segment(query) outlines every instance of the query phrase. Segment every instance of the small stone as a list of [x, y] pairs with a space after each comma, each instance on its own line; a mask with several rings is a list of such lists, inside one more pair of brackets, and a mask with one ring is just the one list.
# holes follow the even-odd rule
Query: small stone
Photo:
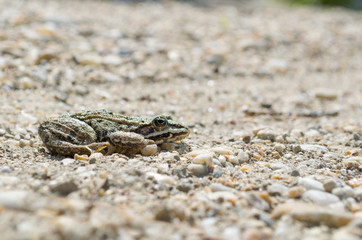
[[273, 196], [277, 195], [281, 196], [282, 195], [286, 192], [288, 191], [288, 187], [287, 187], [283, 185], [278, 183], [274, 183], [274, 184], [268, 186], [267, 189], [268, 193]]
[[305, 137], [309, 139], [312, 139], [317, 140], [321, 138], [321, 134], [316, 130], [314, 129], [310, 129], [312, 130], [308, 130], [305, 134]]
[[193, 160], [193, 163], [198, 164], [204, 165], [205, 166], [209, 168], [211, 168], [213, 164], [213, 159], [211, 154], [208, 154], [204, 153], [206, 154], [201, 154], [196, 156]]
[[295, 177], [300, 176], [300, 172], [297, 170], [292, 170], [292, 173], [291, 171], [290, 175]]
[[275, 151], [273, 151], [272, 153], [271, 151], [271, 156], [275, 159], [279, 159], [280, 157], [280, 156], [279, 152]]
[[244, 163], [249, 161], [249, 154], [242, 150], [238, 150], [237, 155], [237, 157], [239, 161], [239, 163]]
[[227, 147], [213, 147], [215, 148], [210, 149], [214, 152], [221, 155], [229, 155], [233, 154], [233, 150], [231, 148]]
[[227, 161], [234, 165], [238, 165], [239, 163], [239, 161], [237, 157], [232, 155], [227, 157]]
[[359, 169], [362, 164], [362, 157], [351, 157], [343, 161], [343, 164], [348, 168], [354, 168]]
[[190, 164], [187, 168], [190, 172], [193, 175], [198, 177], [202, 177], [208, 175], [209, 171], [209, 170], [206, 166], [199, 164]]
[[231, 202], [235, 204], [238, 198], [235, 194], [229, 191], [217, 191], [215, 192], [211, 192], [206, 195], [212, 200], [220, 201], [221, 200]]
[[218, 178], [222, 176], [223, 175], [223, 171], [219, 168], [217, 168], [213, 170], [212, 175], [214, 178]]
[[323, 186], [326, 192], [332, 192], [333, 189], [337, 187], [337, 182], [333, 179], [330, 179], [326, 180], [323, 184]]
[[301, 146], [299, 145], [293, 145], [292, 148], [292, 150], [295, 154], [303, 151]]
[[256, 136], [260, 139], [265, 140], [269, 140], [274, 141], [276, 137], [276, 133], [274, 132], [275, 131], [269, 128], [264, 128], [266, 129], [262, 129], [258, 131], [257, 132]]
[[283, 153], [285, 149], [285, 145], [283, 144], [277, 143], [274, 147], [275, 150], [280, 153]]
[[304, 200], [312, 202], [319, 205], [324, 206], [331, 204], [336, 203], [340, 201], [338, 197], [332, 194], [326, 192], [322, 192], [317, 190], [309, 190], [305, 192], [304, 192], [302, 196], [302, 197]]
[[58, 216], [55, 221], [57, 228], [57, 229], [61, 235], [64, 239], [86, 239], [90, 237], [88, 236], [92, 236], [92, 232], [93, 230], [91, 225], [84, 221], [80, 221], [79, 219], [68, 216]]
[[155, 144], [151, 144], [146, 146], [141, 150], [141, 154], [144, 156], [149, 156], [153, 155], [157, 153], [157, 145]]
[[324, 191], [324, 188], [322, 183], [320, 183], [320, 182], [308, 177], [303, 178], [299, 179], [298, 184], [299, 186], [303, 187], [308, 190], [313, 190]]
[[61, 161], [64, 166], [65, 166], [69, 165], [75, 162], [75, 159], [70, 158], [66, 158], [62, 160]]
[[191, 188], [190, 184], [183, 183], [183, 184], [178, 185], [176, 188], [180, 191], [187, 193], [188, 192], [192, 189]]
[[4, 129], [0, 129], [0, 136], [2, 136], [6, 134], [6, 130]]
[[36, 83], [31, 79], [28, 77], [23, 77], [18, 80], [18, 88], [21, 89], [32, 89], [36, 87]]
[[1, 167], [1, 172], [4, 173], [11, 173], [12, 171], [12, 169], [8, 166], [5, 166]]
[[52, 192], [54, 192], [62, 196], [66, 196], [72, 192], [78, 190], [78, 186], [75, 184], [73, 180], [71, 180], [61, 183], [58, 184], [52, 187], [51, 188]]
[[356, 200], [362, 202], [362, 186], [359, 187], [354, 189], [354, 193]]
[[7, 208], [14, 209], [18, 209], [23, 210], [21, 209], [26, 209], [27, 202], [26, 200], [31, 193], [30, 192], [18, 190], [13, 190], [15, 191], [0, 191], [0, 206]]
[[340, 198], [338, 199], [344, 200], [342, 199], [346, 199], [350, 197], [354, 197], [354, 193], [352, 188], [348, 186], [345, 187], [339, 187], [335, 188], [332, 190], [332, 194], [333, 194]]
[[148, 172], [146, 175], [146, 177], [153, 177], [159, 185], [160, 184], [165, 184], [174, 185], [176, 184], [176, 180], [172, 177], [167, 175], [164, 175], [152, 172]]
[[291, 188], [290, 188], [287, 193], [287, 196], [290, 198], [300, 198], [304, 192], [304, 188], [296, 186]]
[[102, 153], [98, 152], [95, 153], [92, 153], [89, 157], [89, 161], [88, 159], [89, 164], [93, 164], [97, 162], [97, 160], [99, 160], [105, 157], [104, 156]]
[[314, 225], [325, 224], [330, 227], [340, 227], [348, 224], [353, 218], [353, 214], [348, 213], [341, 211], [335, 210], [312, 204], [303, 203], [295, 202], [291, 202], [289, 203], [285, 203], [280, 205], [273, 210], [272, 214], [272, 218], [278, 219], [284, 215], [290, 215], [293, 219]]
[[303, 144], [301, 145], [300, 145], [303, 151], [308, 152], [316, 152], [327, 153], [328, 151], [328, 149], [326, 147], [319, 145]]
[[211, 191], [215, 192], [224, 191], [231, 191], [235, 190], [231, 188], [219, 183], [212, 183], [210, 186]]
[[333, 101], [331, 100], [336, 100], [337, 96], [337, 95], [333, 90], [327, 89], [319, 89], [317, 90], [316, 90], [314, 94], [316, 98], [323, 100], [328, 100]]

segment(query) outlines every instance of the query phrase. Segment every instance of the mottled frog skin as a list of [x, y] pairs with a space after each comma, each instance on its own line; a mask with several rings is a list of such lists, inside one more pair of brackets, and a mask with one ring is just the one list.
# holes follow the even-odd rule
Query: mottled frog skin
[[186, 126], [173, 120], [169, 115], [164, 114], [151, 118], [130, 116], [126, 116], [105, 110], [99, 110], [95, 111], [85, 111], [66, 114], [54, 119], [47, 120], [41, 123], [39, 127], [38, 132], [44, 144], [51, 153], [67, 156], [71, 156], [75, 154], [89, 154], [100, 149], [107, 149], [106, 154], [119, 153], [128, 155], [138, 153], [146, 146], [153, 143], [158, 144], [180, 140], [188, 136], [190, 131]]

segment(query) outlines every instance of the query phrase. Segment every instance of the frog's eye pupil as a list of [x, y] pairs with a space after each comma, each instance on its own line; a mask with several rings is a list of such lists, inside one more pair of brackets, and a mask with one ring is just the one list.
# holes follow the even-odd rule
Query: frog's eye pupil
[[162, 117], [156, 117], [153, 122], [153, 126], [154, 124], [155, 128], [160, 129], [162, 129], [166, 127], [168, 123], [166, 119]]

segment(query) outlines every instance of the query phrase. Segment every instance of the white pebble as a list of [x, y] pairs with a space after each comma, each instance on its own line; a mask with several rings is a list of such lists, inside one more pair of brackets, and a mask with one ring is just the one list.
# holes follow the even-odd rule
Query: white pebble
[[231, 148], [225, 147], [213, 147], [215, 148], [210, 149], [214, 152], [221, 155], [229, 155], [233, 154], [233, 150]]
[[210, 154], [199, 154], [201, 155], [197, 155], [193, 160], [193, 163], [198, 164], [204, 165], [209, 168], [211, 168], [213, 163], [212, 155]]
[[71, 158], [66, 158], [62, 160], [61, 161], [64, 166], [66, 166], [73, 163], [74, 161], [75, 163], [75, 160]]
[[303, 178], [300, 178], [298, 182], [299, 186], [303, 187], [308, 190], [313, 190], [324, 191], [324, 188], [322, 183], [311, 178], [307, 177]]
[[153, 155], [157, 153], [157, 145], [155, 144], [150, 144], [152, 145], [148, 145], [141, 150], [141, 154], [144, 156], [149, 156]]
[[241, 163], [248, 162], [249, 160], [249, 154], [242, 150], [238, 150], [237, 157], [239, 161], [239, 163]]
[[304, 192], [302, 196], [303, 199], [317, 204], [323, 206], [336, 203], [340, 201], [338, 197], [332, 194], [326, 192], [322, 192], [317, 190], [309, 190], [305, 192]]

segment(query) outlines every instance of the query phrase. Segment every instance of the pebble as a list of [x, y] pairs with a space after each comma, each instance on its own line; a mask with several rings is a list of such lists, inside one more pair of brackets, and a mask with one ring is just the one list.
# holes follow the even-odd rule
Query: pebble
[[361, 167], [362, 163], [362, 157], [351, 157], [349, 158], [344, 160], [343, 163], [347, 168], [357, 168], [357, 169]]
[[192, 164], [188, 165], [187, 169], [189, 170], [191, 174], [198, 177], [202, 177], [208, 175], [209, 171], [209, 170], [206, 166], [199, 164]]
[[327, 180], [323, 183], [323, 187], [326, 192], [332, 192], [333, 189], [337, 187], [337, 181], [333, 179], [329, 179]]
[[61, 161], [64, 166], [65, 166], [69, 165], [75, 162], [75, 159], [71, 158], [66, 158], [62, 160]]
[[354, 189], [354, 194], [357, 201], [361, 201], [362, 203], [362, 186], [359, 187]]
[[5, 129], [1, 129], [0, 127], [0, 136], [2, 136], [6, 134], [6, 130]]
[[204, 153], [204, 154], [197, 155], [193, 160], [193, 163], [198, 164], [204, 165], [205, 166], [209, 168], [211, 168], [213, 164], [213, 158], [211, 154]]
[[288, 203], [285, 203], [278, 206], [273, 210], [272, 215], [272, 219], [278, 219], [285, 215], [290, 215], [293, 219], [314, 225], [325, 224], [330, 227], [339, 227], [344, 226], [351, 222], [353, 218], [353, 214], [347, 213], [342, 211], [338, 211], [321, 206], [311, 204], [296, 202], [292, 202]]
[[3, 184], [9, 185], [16, 184], [19, 182], [19, 178], [18, 178], [14, 176], [0, 175], [0, 183]]
[[18, 190], [14, 190], [12, 191], [1, 191], [0, 194], [0, 206], [7, 208], [21, 210], [25, 210], [27, 206], [27, 200], [28, 196], [32, 193], [26, 191]]
[[229, 155], [233, 154], [233, 150], [231, 148], [227, 147], [215, 147], [210, 150], [218, 154], [223, 155]]
[[293, 145], [292, 148], [292, 150], [295, 154], [303, 151], [302, 147], [299, 145]]
[[62, 196], [66, 196], [71, 193], [78, 190], [78, 186], [75, 184], [73, 180], [69, 180], [55, 185], [56, 186], [51, 186], [51, 188], [52, 192], [56, 193]]
[[319, 145], [305, 144], [301, 144], [303, 145], [300, 145], [303, 151], [308, 152], [316, 152], [327, 153], [328, 151], [328, 149], [326, 147]]
[[290, 198], [300, 198], [304, 192], [305, 191], [304, 188], [298, 186], [294, 186], [296, 187], [293, 187], [288, 190], [286, 195]]
[[229, 191], [218, 191], [214, 192], [211, 192], [206, 195], [212, 200], [220, 201], [219, 200], [221, 199], [225, 201], [231, 202], [235, 204], [238, 199], [238, 197], [233, 193]]
[[312, 130], [308, 130], [306, 133], [305, 131], [305, 137], [309, 139], [312, 139], [317, 140], [321, 138], [321, 134], [316, 130], [315, 129], [310, 129]]
[[346, 199], [352, 197], [354, 197], [354, 192], [352, 188], [348, 186], [344, 186], [346, 187], [339, 187], [335, 188], [332, 190], [332, 194], [333, 194], [341, 199], [341, 200]]
[[159, 185], [160, 184], [165, 184], [174, 185], [176, 184], [176, 180], [172, 177], [167, 175], [164, 175], [152, 172], [148, 172], [147, 174], [146, 172], [146, 177], [153, 177]]
[[215, 192], [222, 191], [232, 191], [235, 189], [226, 186], [222, 184], [218, 183], [212, 183], [210, 186], [211, 191]]
[[260, 139], [265, 140], [269, 140], [274, 141], [277, 135], [274, 131], [274, 130], [269, 128], [265, 128], [265, 129], [258, 130], [256, 136]]
[[11, 173], [12, 171], [12, 169], [8, 166], [5, 166], [1, 167], [1, 172], [4, 173]]
[[297, 170], [292, 170], [290, 174], [290, 175], [295, 177], [300, 176], [300, 172]]
[[270, 185], [267, 187], [267, 191], [268, 191], [270, 195], [274, 196], [277, 195], [281, 196], [282, 195], [286, 192], [288, 191], [288, 187], [287, 187], [283, 185], [278, 183], [273, 183], [275, 184]]
[[153, 155], [157, 153], [157, 145], [155, 144], [151, 144], [146, 146], [141, 150], [141, 154], [144, 156], [149, 156]]
[[233, 155], [227, 157], [227, 161], [234, 165], [239, 165], [239, 161], [237, 157], [235, 156], [231, 156]]
[[318, 181], [315, 180], [309, 177], [299, 178], [298, 185], [302, 187], [303, 187], [308, 190], [315, 190], [324, 191], [324, 189], [323, 184]]
[[59, 232], [60, 232], [62, 237], [65, 239], [86, 239], [90, 236], [92, 236], [94, 230], [90, 224], [86, 222], [79, 219], [67, 216], [60, 216], [55, 219], [55, 223]]
[[327, 89], [319, 89], [315, 91], [314, 96], [319, 99], [324, 100], [330, 100], [330, 101], [338, 99], [337, 98], [337, 94], [333, 90]]
[[281, 154], [282, 153], [284, 152], [286, 147], [285, 146], [284, 144], [277, 143], [276, 145], [275, 143], [274, 149]]
[[324, 206], [331, 204], [336, 203], [340, 201], [338, 197], [330, 193], [318, 191], [319, 190], [307, 190], [307, 191], [303, 193], [302, 197], [305, 201], [309, 201], [319, 205]]

